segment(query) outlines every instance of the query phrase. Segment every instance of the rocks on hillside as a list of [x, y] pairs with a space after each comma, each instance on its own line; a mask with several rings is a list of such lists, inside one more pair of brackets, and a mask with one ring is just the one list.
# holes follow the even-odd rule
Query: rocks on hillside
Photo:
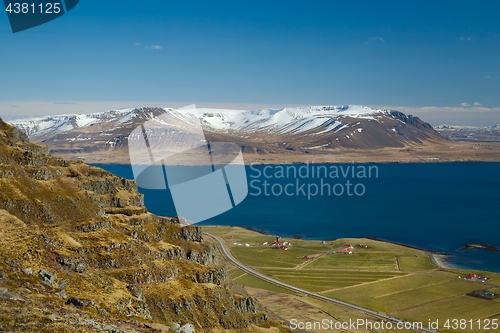
[[227, 268], [218, 263], [215, 247], [204, 243], [201, 228], [194, 226], [182, 226], [177, 218], [158, 217], [146, 211], [142, 195], [138, 193], [135, 182], [118, 177], [101, 169], [78, 162], [55, 158], [49, 155], [46, 148], [29, 143], [24, 134], [0, 121], [0, 227], [3, 236], [0, 240], [0, 304], [8, 321], [0, 321], [0, 330], [15, 331], [22, 325], [24, 331], [72, 331], [76, 326], [81, 332], [89, 329], [108, 332], [152, 332], [146, 325], [159, 325], [164, 328], [173, 323], [179, 323], [178, 332], [199, 332], [229, 328], [244, 330], [252, 325], [275, 325], [253, 299], [230, 291]]

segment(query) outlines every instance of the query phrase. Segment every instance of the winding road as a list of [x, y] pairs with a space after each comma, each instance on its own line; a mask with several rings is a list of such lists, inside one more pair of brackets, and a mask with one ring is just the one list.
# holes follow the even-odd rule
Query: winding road
[[[216, 241], [223, 256], [230, 262], [246, 273], [262, 280], [286, 289], [306, 295], [320, 300], [341, 305], [347, 307], [358, 310], [371, 315], [378, 317], [387, 321], [404, 324], [406, 323], [410, 325], [413, 324], [403, 320], [390, 316], [362, 307], [356, 305], [332, 298], [312, 292], [299, 288], [272, 278], [244, 265], [235, 259], [225, 246], [221, 239], [214, 235], [206, 232], [203, 233], [206, 235]], [[431, 330], [423, 327], [414, 330], [431, 333], [438, 333], [437, 331]]]

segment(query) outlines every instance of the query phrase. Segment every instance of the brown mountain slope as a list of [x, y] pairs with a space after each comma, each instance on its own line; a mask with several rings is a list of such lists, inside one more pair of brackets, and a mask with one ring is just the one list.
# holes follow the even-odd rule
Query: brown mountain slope
[[[280, 119], [275, 125], [267, 125], [266, 121], [272, 121], [272, 117], [259, 120], [248, 118], [244, 126], [228, 126], [224, 130], [220, 124], [218, 129], [214, 124], [227, 123], [227, 119], [215, 111], [200, 116], [207, 139], [235, 143], [241, 146], [244, 154], [276, 155], [287, 154], [292, 151], [296, 154], [322, 154], [326, 152], [335, 153], [350, 149], [367, 150], [416, 146], [447, 142], [431, 126], [418, 118], [396, 111], [375, 111], [367, 109], [368, 114], [360, 115], [338, 112], [329, 112], [326, 107], [323, 115], [313, 115], [304, 110], [289, 115], [286, 110], [279, 111], [291, 119]], [[22, 122], [17, 122], [17, 126], [31, 135], [35, 141], [49, 146], [51, 153], [61, 157], [82, 158], [90, 162], [103, 162], [100, 157], [107, 154], [111, 158], [107, 162], [127, 163], [129, 134], [147, 121], [161, 116], [163, 121], [155, 123], [162, 128], [161, 132], [147, 131], [148, 137], [165, 146], [170, 146], [177, 141], [182, 144], [182, 138], [179, 131], [190, 131], [193, 119], [171, 110], [151, 107], [135, 109], [126, 112], [110, 111], [94, 115], [98, 121], [83, 121], [79, 127], [77, 118], [86, 116], [61, 116]], [[50, 126], [54, 122], [60, 125]]]
[[[286, 108], [269, 117], [252, 120], [251, 110], [242, 116], [245, 120], [235, 125], [228, 115], [215, 110], [203, 112], [201, 119], [206, 138], [210, 140], [235, 143], [241, 147], [246, 165], [253, 162], [270, 163], [286, 163], [391, 162], [460, 161], [500, 161], [500, 145], [497, 141], [475, 144], [453, 141], [443, 137], [423, 120], [397, 111], [365, 109], [369, 114], [362, 115], [349, 113], [349, 107], [332, 110], [325, 106], [310, 112], [307, 108], [288, 112]], [[136, 109], [114, 110], [92, 115], [57, 116], [15, 121], [13, 123], [32, 137], [34, 141], [48, 146], [54, 156], [83, 160], [90, 163], [115, 163], [130, 164], [128, 148], [130, 132], [153, 118], [166, 117], [167, 122], [162, 122], [163, 131], [146, 131], [149, 138], [154, 138], [156, 145], [165, 147], [182, 146], [183, 142], [178, 129], [192, 130], [192, 119], [169, 109], [146, 107]], [[279, 115], [290, 116], [279, 120], [272, 118]], [[266, 122], [276, 120], [271, 126]]]
[[233, 292], [225, 267], [218, 264], [215, 248], [204, 243], [201, 229], [193, 226], [182, 227], [175, 218], [163, 218], [148, 213], [134, 182], [117, 177], [103, 170], [77, 162], [51, 157], [44, 147], [29, 143], [24, 134], [0, 120], [0, 308], [0, 331], [20, 332], [149, 332], [172, 331], [170, 325], [192, 325], [197, 332], [222, 331], [226, 329], [233, 332], [270, 332], [287, 331], [278, 321], [271, 320], [255, 300], [240, 292]]

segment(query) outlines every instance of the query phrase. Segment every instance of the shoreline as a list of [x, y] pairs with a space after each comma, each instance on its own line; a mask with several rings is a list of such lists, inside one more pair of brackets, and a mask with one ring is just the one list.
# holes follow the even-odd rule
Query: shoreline
[[[451, 257], [451, 255], [447, 253], [433, 250], [429, 250], [425, 249], [415, 246], [397, 242], [383, 239], [380, 239], [376, 237], [368, 237], [364, 236], [362, 237], [340, 237], [343, 238], [348, 238], [367, 239], [381, 242], [388, 243], [413, 249], [421, 251], [427, 254], [432, 264], [436, 266], [439, 269], [460, 269], [462, 268], [455, 267], [448, 263], [446, 259], [447, 258]], [[221, 225], [204, 225], [210, 227], [236, 227], [245, 229], [249, 231], [257, 233], [263, 235], [273, 235], [264, 230], [258, 230], [252, 227], [233, 226]], [[301, 236], [300, 240], [309, 241], [317, 241], [323, 239], [316, 239], [306, 238]], [[286, 235], [285, 238], [293, 238], [293, 236], [288, 237]], [[203, 224], [201, 227], [204, 228]]]
[[427, 252], [432, 263], [440, 269], [456, 269], [456, 267], [451, 266], [446, 260], [447, 257], [450, 257], [450, 255], [438, 254]]
[[[293, 162], [285, 161], [267, 161], [254, 161], [255, 165], [308, 165], [346, 165], [344, 164], [353, 165], [351, 164], [357, 165], [398, 164], [430, 164], [463, 163], [500, 163], [500, 160], [442, 160], [398, 161], [379, 161], [381, 162], [373, 161], [291, 161]], [[129, 166], [132, 164], [113, 161], [111, 162], [102, 161], [96, 162], [77, 159], [71, 159], [77, 161], [81, 161], [89, 165], [99, 167], [99, 165], [110, 165]], [[179, 167], [207, 166], [206, 165], [194, 164], [187, 164], [183, 165], [172, 165]], [[235, 164], [238, 165], [249, 166], [253, 164]], [[147, 165], [145, 164], [136, 164], [139, 165]]]
[[444, 256], [450, 256], [450, 254], [449, 253], [426, 249], [412, 245], [407, 244], [399, 242], [387, 240], [385, 239], [379, 238], [372, 236], [366, 236], [357, 238], [364, 238], [372, 240], [384, 242], [406, 247], [422, 251], [431, 254], [439, 255]]
[[451, 257], [451, 255], [447, 253], [438, 251], [425, 249], [415, 246], [397, 242], [383, 239], [379, 239], [375, 237], [362, 237], [368, 239], [385, 242], [414, 249], [419, 250], [425, 252], [429, 256], [431, 263], [435, 265], [438, 269], [460, 269], [457, 267], [455, 267], [448, 263], [446, 259], [447, 258]]

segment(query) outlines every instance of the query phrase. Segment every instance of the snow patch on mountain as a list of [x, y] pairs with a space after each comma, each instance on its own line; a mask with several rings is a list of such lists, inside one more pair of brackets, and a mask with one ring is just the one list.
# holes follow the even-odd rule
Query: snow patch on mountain
[[343, 119], [348, 118], [370, 119], [378, 121], [376, 117], [387, 113], [387, 110], [379, 110], [357, 105], [349, 105], [347, 106], [316, 106], [275, 109], [242, 110], [230, 109], [211, 109], [203, 108], [197, 109], [197, 115], [186, 111], [167, 108], [136, 108], [113, 110], [99, 113], [70, 115], [61, 115], [19, 119], [10, 121], [10, 123], [22, 130], [33, 138], [43, 138], [50, 137], [79, 128], [84, 128], [98, 124], [104, 123], [111, 128], [117, 128], [137, 122], [138, 124], [151, 119], [153, 127], [166, 125], [170, 128], [177, 128], [181, 130], [187, 126], [199, 126], [201, 120], [201, 125], [210, 130], [223, 132], [234, 131], [242, 133], [251, 133], [261, 131], [279, 135], [286, 134], [299, 134], [311, 131], [310, 134], [318, 134], [333, 131], [337, 132], [345, 128]]
[[127, 116], [132, 117], [135, 109], [124, 109], [120, 110], [111, 110], [106, 112], [96, 113], [71, 115], [73, 114], [25, 118], [16, 120], [14, 119], [9, 122], [26, 133], [29, 137], [34, 138], [42, 137], [46, 135], [51, 135], [51, 136], [70, 131], [76, 128], [84, 128], [102, 122], [106, 122], [112, 120], [116, 120], [117, 124], [123, 123], [127, 121]]
[[375, 115], [383, 113], [387, 111], [372, 109], [364, 106], [352, 105], [348, 106], [321, 106], [299, 107], [279, 109], [267, 109], [243, 111], [241, 110], [224, 110], [200, 109], [201, 118], [205, 124], [215, 130], [237, 130], [250, 132], [263, 130], [277, 134], [294, 133], [301, 133], [318, 128], [325, 127], [324, 132], [337, 127], [341, 123], [341, 119], [346, 117], [376, 120]]

